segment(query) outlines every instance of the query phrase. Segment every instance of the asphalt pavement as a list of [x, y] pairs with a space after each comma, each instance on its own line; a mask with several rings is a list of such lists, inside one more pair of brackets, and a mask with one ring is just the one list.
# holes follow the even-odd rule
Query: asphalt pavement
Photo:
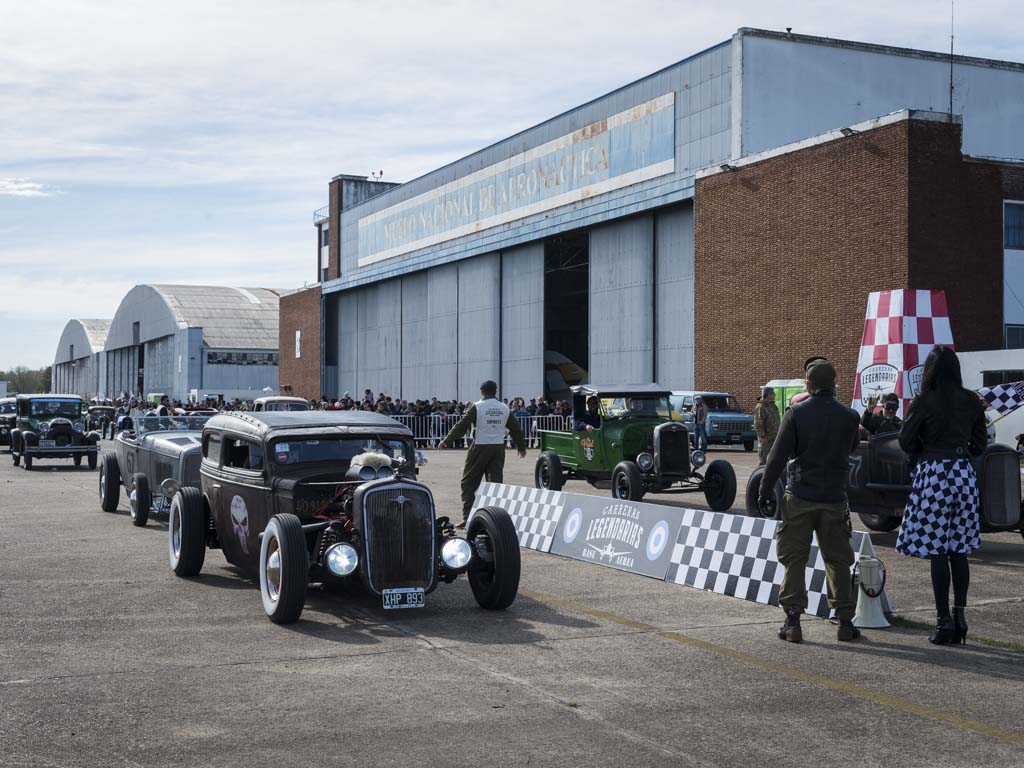
[[[368, 596], [312, 593], [300, 622], [284, 628], [272, 624], [262, 614], [257, 587], [211, 551], [199, 579], [174, 578], [167, 564], [166, 521], [156, 517], [144, 529], [131, 526], [123, 493], [119, 512], [102, 513], [96, 491], [97, 474], [64, 462], [41, 463], [28, 473], [0, 455], [0, 766], [305, 766], [316, 765], [745, 766], [1024, 766], [1024, 606], [1024, 544], [1019, 535], [988, 535], [972, 564], [971, 644], [958, 648], [929, 646], [925, 629], [903, 623], [842, 645], [828, 622], [805, 618], [805, 643], [793, 646], [775, 638], [780, 610], [526, 550], [519, 598], [507, 612], [479, 610], [464, 579], [436, 589], [423, 610], [387, 612]], [[927, 564], [894, 554], [894, 534], [875, 534], [875, 546], [889, 571], [889, 590], [901, 617], [931, 621]], [[432, 488], [441, 514], [457, 514], [462, 451], [430, 452], [420, 478]], [[532, 485], [534, 451], [523, 461], [509, 453], [506, 481]], [[749, 453], [722, 451], [736, 465], [741, 487], [755, 461]], [[671, 497], [672, 503], [704, 507], [699, 496]], [[574, 482], [566, 490], [603, 494]]]

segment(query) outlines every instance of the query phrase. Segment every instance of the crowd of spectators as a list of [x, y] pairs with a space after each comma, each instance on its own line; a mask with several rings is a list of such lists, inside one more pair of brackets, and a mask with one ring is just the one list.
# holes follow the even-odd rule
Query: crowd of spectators
[[[394, 398], [384, 393], [373, 394], [368, 388], [360, 399], [353, 398], [347, 391], [340, 399], [333, 401], [323, 398], [311, 402], [312, 408], [320, 410], [353, 410], [372, 411], [392, 416], [417, 415], [421, 416], [436, 415], [462, 415], [471, 403], [457, 400], [441, 400], [437, 398], [412, 400]], [[518, 417], [558, 415], [569, 415], [572, 409], [567, 401], [556, 400], [552, 402], [541, 396], [526, 401], [523, 397], [504, 398], [503, 402], [510, 407], [513, 414]]]

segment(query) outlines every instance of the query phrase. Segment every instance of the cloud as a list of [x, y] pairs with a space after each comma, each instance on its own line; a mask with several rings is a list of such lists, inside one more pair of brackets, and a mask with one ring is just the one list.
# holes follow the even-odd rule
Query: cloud
[[58, 190], [45, 184], [30, 181], [29, 179], [19, 178], [8, 178], [0, 177], [0, 195], [19, 197], [46, 197], [55, 194]]

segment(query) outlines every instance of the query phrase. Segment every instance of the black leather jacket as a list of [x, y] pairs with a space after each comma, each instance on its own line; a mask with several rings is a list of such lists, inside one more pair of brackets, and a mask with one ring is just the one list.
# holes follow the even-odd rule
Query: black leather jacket
[[845, 500], [849, 473], [849, 455], [859, 442], [859, 417], [856, 412], [838, 402], [832, 394], [819, 393], [789, 409], [782, 420], [778, 436], [769, 454], [760, 488], [760, 496], [769, 497], [789, 459], [786, 490], [801, 499], [825, 502], [840, 502]]
[[909, 454], [921, 459], [950, 459], [980, 455], [987, 445], [987, 427], [984, 415], [985, 408], [977, 394], [964, 388], [945, 394], [935, 391], [924, 392], [913, 400], [899, 436], [900, 446]]

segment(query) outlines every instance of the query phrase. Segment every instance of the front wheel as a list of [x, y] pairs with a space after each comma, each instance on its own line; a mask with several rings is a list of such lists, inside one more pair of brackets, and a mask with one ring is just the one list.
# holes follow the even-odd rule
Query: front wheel
[[24, 469], [29, 471], [32, 470], [33, 462], [33, 457], [30, 455], [25, 455], [23, 458], [23, 463]]
[[94, 470], [97, 468], [98, 458], [98, 453], [90, 453], [87, 458], [87, 465], [89, 470]]
[[108, 453], [103, 456], [102, 464], [99, 474], [99, 494], [102, 510], [106, 512], [112, 512], [117, 509], [119, 501], [121, 483], [119, 469], [115, 454]]
[[747, 483], [745, 497], [745, 511], [747, 516], [754, 517], [760, 517], [768, 519], [781, 519], [781, 505], [784, 492], [784, 487], [781, 480], [777, 481], [774, 493], [774, 508], [762, 508], [759, 504], [759, 490], [764, 471], [764, 466], [755, 469]]
[[304, 607], [309, 575], [309, 559], [305, 535], [298, 517], [289, 513], [274, 515], [268, 523], [261, 541], [259, 580], [263, 609], [270, 620], [280, 625], [296, 621], [300, 616]]
[[186, 487], [179, 489], [172, 500], [170, 509], [168, 527], [169, 559], [171, 568], [178, 577], [194, 577], [200, 573], [205, 558], [206, 544], [207, 521], [201, 493], [198, 488]]
[[729, 510], [735, 501], [737, 486], [737, 482], [734, 469], [727, 461], [720, 459], [711, 462], [705, 471], [703, 487], [706, 500], [712, 510], [722, 512]]
[[133, 526], [142, 527], [146, 525], [152, 503], [152, 498], [147, 476], [141, 473], [136, 473], [133, 477], [133, 490], [130, 495], [130, 515]]
[[641, 473], [637, 465], [630, 461], [623, 461], [616, 465], [612, 474], [612, 493], [614, 498], [635, 501], [641, 500], [645, 492]]
[[467, 539], [474, 550], [474, 561], [468, 573], [468, 577], [473, 594], [479, 606], [491, 610], [501, 610], [510, 606], [517, 596], [521, 570], [521, 558], [517, 531], [508, 513], [503, 509], [496, 507], [484, 507], [474, 512], [467, 529]]
[[744, 441], [743, 444], [744, 450], [747, 452], [752, 452], [754, 449], [754, 441]]
[[82, 457], [81, 455], [77, 455], [73, 457], [73, 463], [76, 468], [81, 467]]
[[535, 469], [535, 487], [546, 490], [559, 491], [563, 486], [564, 479], [562, 467], [559, 456], [551, 452], [543, 452], [538, 458]]
[[896, 530], [900, 525], [902, 521], [901, 517], [892, 515], [868, 513], [859, 513], [859, 517], [866, 527], [873, 531], [880, 532], [890, 532]]

